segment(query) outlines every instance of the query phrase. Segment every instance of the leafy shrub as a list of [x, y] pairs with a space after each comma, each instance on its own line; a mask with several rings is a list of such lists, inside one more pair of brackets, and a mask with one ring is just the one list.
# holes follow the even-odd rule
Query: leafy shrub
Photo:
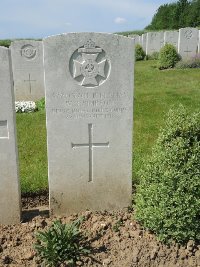
[[137, 44], [136, 43], [135, 50], [135, 60], [137, 61], [144, 60], [145, 56], [145, 53], [141, 45]]
[[180, 57], [177, 52], [175, 47], [171, 44], [166, 43], [160, 50], [160, 51], [158, 59], [159, 60], [158, 65], [159, 69], [164, 69], [173, 68], [175, 65], [180, 59]]
[[177, 63], [175, 67], [178, 69], [194, 68], [200, 68], [200, 54], [197, 54], [197, 55], [187, 60], [183, 60]]
[[79, 260], [81, 255], [85, 255], [89, 253], [89, 250], [83, 247], [86, 245], [84, 236], [80, 233], [79, 229], [82, 219], [79, 219], [70, 224], [63, 224], [59, 221], [55, 221], [49, 229], [43, 232], [38, 232], [36, 236], [37, 240], [35, 246], [37, 252], [45, 264], [49, 266], [55, 267], [61, 264], [68, 264], [68, 266], [74, 266], [77, 260]]
[[37, 101], [36, 102], [36, 106], [39, 111], [42, 110], [46, 109], [45, 108], [45, 98], [43, 98]]
[[154, 52], [150, 55], [147, 55], [146, 58], [148, 60], [158, 60], [159, 54], [159, 52]]
[[166, 127], [160, 133], [157, 141], [153, 149], [152, 154], [140, 174], [140, 183], [137, 188], [135, 200], [136, 206], [136, 217], [138, 221], [142, 223], [144, 227], [149, 229], [158, 235], [158, 238], [163, 241], [168, 241], [175, 240], [178, 242], [185, 242], [191, 239], [200, 240], [200, 151], [200, 112], [189, 115], [181, 105], [177, 110], [170, 110], [166, 122]]

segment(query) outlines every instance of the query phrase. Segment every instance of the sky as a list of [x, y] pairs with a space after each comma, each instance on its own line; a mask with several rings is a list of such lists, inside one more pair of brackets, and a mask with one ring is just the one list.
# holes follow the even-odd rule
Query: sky
[[106, 32], [111, 33], [123, 31], [141, 30], [150, 23], [153, 16], [160, 5], [173, 2], [175, 0], [0, 0], [0, 9], [1, 13], [0, 18], [0, 39], [29, 38], [41, 38], [65, 32]]

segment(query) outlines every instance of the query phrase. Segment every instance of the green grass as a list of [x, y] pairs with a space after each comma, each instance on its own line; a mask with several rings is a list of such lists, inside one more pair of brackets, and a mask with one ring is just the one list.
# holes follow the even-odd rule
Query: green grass
[[[134, 154], [133, 163], [134, 169], [133, 177], [134, 181], [138, 182], [137, 171], [141, 168], [143, 161], [151, 152], [151, 148], [157, 137], [160, 127], [165, 124], [164, 118], [169, 109], [174, 105], [182, 104], [192, 112], [200, 106], [200, 69], [170, 70], [161, 71], [155, 68], [157, 61], [143, 61], [136, 62], [135, 71], [135, 88], [134, 111], [134, 141], [133, 148]], [[17, 114], [17, 127], [20, 167], [20, 172], [22, 192], [27, 192], [40, 191], [48, 188], [47, 173], [46, 129], [45, 122], [45, 111], [40, 111], [32, 114]]]
[[45, 190], [48, 186], [47, 176], [47, 157], [46, 124], [46, 119], [44, 111], [41, 111], [33, 113], [18, 113], [16, 117], [17, 125], [18, 148], [19, 156], [19, 166], [20, 170], [21, 186], [22, 192], [36, 192]]
[[151, 153], [151, 148], [157, 137], [160, 128], [164, 123], [165, 115], [172, 106], [181, 103], [189, 110], [192, 111], [200, 107], [200, 73], [199, 69], [190, 69], [180, 70], [174, 69], [162, 71], [158, 70], [155, 66], [157, 65], [157, 61], [143, 61], [139, 62], [136, 62], [135, 71], [135, 88], [134, 111], [134, 146], [133, 144], [134, 157], [133, 161], [134, 171], [133, 180], [138, 181], [137, 173], [146, 157]]

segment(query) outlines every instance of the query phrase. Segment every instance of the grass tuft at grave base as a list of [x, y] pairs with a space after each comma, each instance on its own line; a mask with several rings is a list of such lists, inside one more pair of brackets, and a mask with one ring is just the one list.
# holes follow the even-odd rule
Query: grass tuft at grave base
[[[189, 111], [195, 111], [200, 105], [200, 73], [199, 69], [173, 69], [161, 71], [157, 67], [157, 61], [153, 60], [136, 62], [135, 69], [135, 82], [134, 105], [134, 129], [133, 136], [134, 140], [133, 145], [133, 181], [137, 183], [139, 179], [137, 173], [146, 157], [151, 153], [151, 149], [154, 142], [157, 138], [160, 127], [165, 123], [164, 119], [165, 115], [172, 106], [182, 103]], [[19, 153], [21, 186], [23, 193], [28, 192], [40, 192], [48, 188], [47, 171], [47, 159], [46, 132], [45, 111], [40, 111], [28, 114], [17, 114], [17, 129]]]
[[42, 192], [48, 188], [47, 160], [47, 149], [46, 126], [46, 115], [44, 110], [39, 112], [29, 113], [16, 113], [17, 129], [18, 148], [19, 158], [19, 163], [21, 183], [21, 187], [22, 193], [33, 192]]

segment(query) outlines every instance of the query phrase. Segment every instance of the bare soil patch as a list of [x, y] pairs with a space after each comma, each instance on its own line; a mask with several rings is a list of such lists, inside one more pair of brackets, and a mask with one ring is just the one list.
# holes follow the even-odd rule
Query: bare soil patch
[[45, 229], [51, 225], [53, 220], [59, 219], [63, 222], [69, 222], [81, 216], [85, 216], [85, 221], [82, 223], [81, 230], [85, 232], [92, 248], [92, 252], [88, 257], [84, 257], [81, 261], [77, 262], [76, 266], [92, 266], [97, 267], [101, 266], [122, 267], [187, 267], [192, 266], [196, 267], [200, 266], [200, 245], [190, 241], [185, 246], [181, 246], [175, 243], [169, 246], [163, 244], [158, 242], [154, 234], [144, 230], [133, 218], [134, 211], [126, 209], [116, 212], [94, 212], [88, 211], [78, 214], [74, 214], [68, 217], [59, 217], [49, 218], [48, 207], [48, 194], [44, 194], [31, 196], [24, 196], [22, 200], [23, 210], [23, 219], [22, 223], [18, 225], [6, 226], [0, 225], [0, 267], [5, 266], [14, 267], [29, 266], [42, 266], [40, 259], [37, 256], [33, 248], [35, 241], [35, 233], [39, 230]]

